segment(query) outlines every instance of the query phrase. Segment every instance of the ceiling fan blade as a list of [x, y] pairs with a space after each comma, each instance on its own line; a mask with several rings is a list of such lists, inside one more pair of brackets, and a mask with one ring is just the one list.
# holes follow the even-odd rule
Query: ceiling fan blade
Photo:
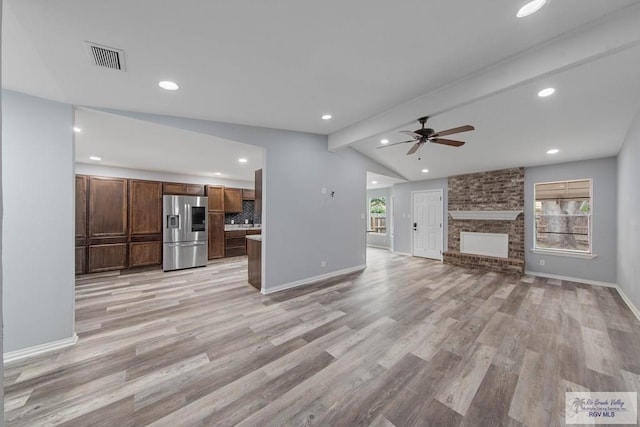
[[417, 142], [416, 144], [411, 147], [411, 148], [407, 153], [407, 155], [410, 155], [416, 152], [419, 148], [422, 143], [423, 142]]
[[420, 134], [412, 131], [399, 131], [399, 132], [413, 137], [418, 140], [424, 136]]
[[375, 148], [380, 149], [381, 149], [389, 147], [396, 145], [407, 143], [415, 142], [417, 140], [410, 140], [406, 141], [403, 141], [390, 144], [379, 146]]
[[432, 141], [430, 142], [446, 145], [455, 147], [459, 147], [465, 144], [465, 142], [461, 141], [447, 139], [439, 138], [433, 138], [429, 140]]
[[468, 125], [458, 127], [438, 132], [437, 132], [431, 136], [433, 137], [437, 137], [459, 133], [474, 130], [474, 126]]

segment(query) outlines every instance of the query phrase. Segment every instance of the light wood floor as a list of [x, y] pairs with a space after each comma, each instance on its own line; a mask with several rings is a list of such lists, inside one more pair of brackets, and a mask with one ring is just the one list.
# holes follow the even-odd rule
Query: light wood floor
[[151, 272], [80, 279], [77, 283], [77, 345], [69, 349], [5, 367], [5, 412], [8, 426], [109, 426], [310, 425], [333, 426], [371, 425], [380, 426], [546, 426], [564, 425], [564, 391], [640, 391], [640, 325], [614, 289], [524, 276], [520, 281], [512, 277], [446, 266], [434, 261], [391, 254], [382, 250], [368, 250], [368, 269], [350, 276], [268, 296], [261, 295], [246, 283], [247, 263], [241, 258], [211, 264], [205, 268], [169, 273]]

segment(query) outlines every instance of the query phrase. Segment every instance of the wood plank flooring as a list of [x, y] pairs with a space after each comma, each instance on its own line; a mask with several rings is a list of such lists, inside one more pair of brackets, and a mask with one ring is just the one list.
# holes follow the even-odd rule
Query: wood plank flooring
[[261, 426], [300, 425], [337, 426], [564, 426], [564, 391], [640, 391], [640, 325], [614, 289], [526, 276], [521, 278], [448, 266], [434, 261], [391, 254], [385, 250], [369, 249], [366, 271], [265, 297], [247, 283], [247, 263], [243, 257], [212, 263], [206, 268], [167, 273], [157, 271], [79, 278], [76, 289], [76, 318], [79, 341], [74, 347], [5, 366], [5, 415], [8, 426]]

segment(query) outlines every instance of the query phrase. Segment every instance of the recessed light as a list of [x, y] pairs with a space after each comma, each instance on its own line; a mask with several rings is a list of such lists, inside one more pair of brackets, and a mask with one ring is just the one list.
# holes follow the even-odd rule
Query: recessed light
[[371, 181], [371, 184], [376, 184], [379, 182], [377, 181]]
[[73, 131], [77, 133], [79, 133], [83, 130], [79, 127], [73, 127]]
[[89, 159], [95, 161], [100, 161], [102, 160], [101, 157], [95, 156], [90, 156]]
[[540, 9], [545, 5], [547, 0], [533, 0], [521, 7], [517, 13], [516, 17], [520, 18], [528, 16], [536, 12]]
[[177, 83], [170, 81], [161, 81], [157, 84], [162, 88], [166, 90], [173, 91], [174, 91], [179, 89], [179, 85]]
[[387, 139], [383, 139], [379, 142], [384, 145], [389, 143], [389, 140]]
[[546, 153], [551, 155], [559, 153], [559, 149], [551, 149], [547, 151], [548, 152]]
[[332, 119], [332, 115], [330, 114], [326, 114], [321, 117], [323, 121], [324, 120], [328, 120]]
[[214, 172], [214, 175], [216, 176], [220, 176], [223, 174], [219, 172]]
[[555, 92], [555, 88], [550, 87], [539, 91], [538, 94], [539, 97], [547, 97], [553, 95]]
[[238, 161], [240, 163], [246, 163], [249, 161], [245, 158], [239, 158]]
[[427, 173], [430, 171], [427, 169], [422, 169], [421, 172], [423, 173]]

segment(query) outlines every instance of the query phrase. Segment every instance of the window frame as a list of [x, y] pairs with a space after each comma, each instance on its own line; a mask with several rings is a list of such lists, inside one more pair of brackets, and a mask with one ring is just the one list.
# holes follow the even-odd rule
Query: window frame
[[[367, 199], [367, 216], [368, 220], [367, 227], [367, 232], [375, 235], [382, 236], [386, 236], [388, 233], [388, 213], [387, 206], [388, 206], [387, 202], [388, 197], [384, 196], [372, 196]], [[374, 199], [384, 199], [385, 203], [385, 211], [384, 215], [385, 221], [385, 232], [383, 233], [375, 231], [370, 228], [371, 224], [372, 215], [371, 208], [371, 201]]]
[[[533, 245], [532, 252], [540, 254], [558, 255], [579, 258], [584, 258], [591, 259], [596, 257], [593, 246], [593, 230], [594, 208], [593, 178], [582, 178], [578, 179], [571, 179], [551, 181], [537, 182], [533, 183], [533, 201], [532, 205], [533, 213]], [[583, 181], [589, 181], [589, 207], [588, 230], [588, 239], [589, 251], [569, 249], [547, 248], [538, 247], [537, 243], [538, 241], [537, 234], [538, 236], [537, 217], [536, 206], [538, 201], [536, 187], [542, 184], [555, 184], [575, 182], [579, 182]]]

